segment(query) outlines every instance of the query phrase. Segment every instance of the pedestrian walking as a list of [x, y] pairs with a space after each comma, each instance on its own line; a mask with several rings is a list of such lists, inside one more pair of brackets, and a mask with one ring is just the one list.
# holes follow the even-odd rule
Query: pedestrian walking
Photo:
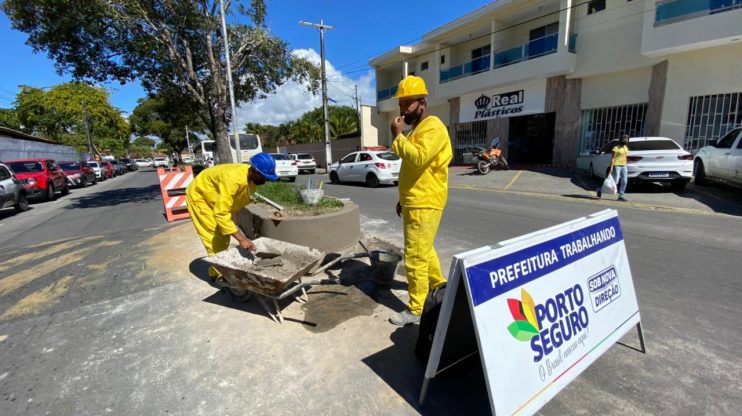
[[[247, 250], [254, 250], [255, 246], [233, 222], [232, 215], [250, 203], [252, 195], [256, 192], [257, 186], [263, 185], [267, 180], [276, 181], [278, 177], [275, 172], [275, 160], [266, 153], [259, 153], [250, 158], [250, 163], [234, 164], [224, 164], [207, 168], [200, 172], [188, 187], [186, 191], [187, 208], [199, 236], [209, 256], [225, 250], [229, 247], [230, 235], [239, 242], [240, 247]], [[209, 275], [213, 280], [221, 275], [212, 265], [209, 269]]]
[[[625, 192], [627, 185], [628, 176], [627, 163], [629, 136], [624, 134], [623, 136], [619, 141], [618, 145], [613, 147], [612, 152], [611, 164], [608, 175], [612, 175], [618, 189], [618, 201], [628, 201], [625, 197]], [[598, 198], [603, 197], [600, 186], [597, 190], [597, 194]]]
[[[400, 116], [395, 118], [391, 125], [393, 141], [391, 150], [403, 160], [399, 177], [399, 200], [396, 207], [396, 213], [403, 218], [404, 242], [404, 263], [408, 282], [409, 300], [408, 308], [389, 319], [391, 323], [400, 326], [419, 322], [427, 292], [446, 282], [434, 246], [434, 242], [447, 199], [448, 168], [452, 158], [452, 148], [447, 128], [439, 118], [428, 113], [426, 98], [428, 94], [423, 78], [408, 75], [399, 84], [395, 98], [399, 99]], [[403, 134], [404, 123], [413, 127], [408, 135]]]

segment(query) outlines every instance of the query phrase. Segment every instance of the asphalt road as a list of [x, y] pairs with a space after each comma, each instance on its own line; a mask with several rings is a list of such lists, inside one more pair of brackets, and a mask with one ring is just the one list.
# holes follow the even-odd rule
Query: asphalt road
[[[409, 379], [419, 380], [416, 371], [406, 372], [409, 357], [391, 348], [369, 356], [363, 347], [375, 352], [390, 336], [384, 316], [355, 322], [364, 346], [345, 344], [353, 325], [309, 337], [300, 328], [283, 326], [279, 332], [258, 310], [249, 316], [220, 300], [212, 288], [192, 276], [175, 276], [175, 266], [202, 254], [202, 248], [181, 236], [189, 225], [165, 223], [156, 175], [151, 170], [131, 173], [70, 194], [55, 202], [33, 204], [31, 212], [15, 215], [12, 209], [0, 211], [0, 415], [42, 414], [295, 414], [303, 404], [309, 413], [345, 414], [354, 407], [364, 414], [450, 413], [464, 408], [475, 414], [489, 409], [482, 391], [445, 393], [434, 380], [431, 399], [438, 411], [416, 407]], [[616, 345], [542, 410], [542, 414], [735, 414], [742, 403], [742, 363], [736, 350], [742, 343], [741, 321], [742, 219], [736, 216], [712, 214], [705, 215], [620, 207], [619, 211], [647, 339], [648, 355]], [[579, 200], [570, 201], [481, 190], [452, 189], [435, 246], [446, 270], [453, 254], [527, 233], [618, 205], [607, 201]], [[361, 186], [326, 184], [327, 194], [354, 200], [361, 207], [363, 231], [394, 244], [401, 245], [401, 221], [394, 213], [398, 188], [389, 186], [371, 190]], [[185, 270], [200, 276], [199, 264], [192, 262]], [[356, 355], [377, 374], [356, 366], [359, 359]], [[626, 344], [637, 345], [636, 338], [625, 337]], [[297, 337], [301, 337], [302, 349], [296, 349]], [[271, 346], [276, 350], [257, 352]]]

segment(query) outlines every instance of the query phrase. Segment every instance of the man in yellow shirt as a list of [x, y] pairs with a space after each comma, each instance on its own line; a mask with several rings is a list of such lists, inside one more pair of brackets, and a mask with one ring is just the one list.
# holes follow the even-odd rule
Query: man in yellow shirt
[[[441, 271], [440, 263], [433, 245], [447, 199], [448, 167], [452, 159], [452, 148], [447, 129], [439, 118], [428, 113], [426, 99], [427, 91], [423, 78], [408, 75], [399, 84], [397, 95], [401, 114], [390, 125], [393, 138], [392, 149], [402, 160], [399, 182], [399, 201], [396, 208], [397, 215], [403, 217], [404, 235], [404, 260], [410, 300], [407, 309], [389, 318], [392, 324], [402, 326], [419, 322], [426, 296], [428, 292], [446, 281]], [[406, 137], [403, 133], [404, 123], [414, 128]]]
[[[225, 250], [229, 247], [230, 236], [234, 237], [242, 248], [248, 250], [254, 250], [255, 246], [233, 222], [232, 215], [248, 204], [257, 187], [263, 184], [268, 180], [277, 180], [274, 159], [266, 153], [259, 153], [252, 157], [249, 164], [223, 164], [205, 169], [193, 180], [186, 190], [187, 207], [194, 225], [209, 256]], [[209, 276], [214, 279], [220, 275], [216, 269], [210, 267]]]

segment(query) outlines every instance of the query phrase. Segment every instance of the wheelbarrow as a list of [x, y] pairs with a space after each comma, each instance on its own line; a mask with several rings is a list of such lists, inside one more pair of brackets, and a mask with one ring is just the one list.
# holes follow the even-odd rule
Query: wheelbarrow
[[309, 302], [306, 289], [313, 286], [339, 284], [339, 278], [319, 278], [304, 280], [306, 276], [310, 277], [318, 275], [339, 262], [353, 258], [370, 257], [375, 271], [375, 278], [379, 280], [392, 280], [400, 257], [393, 253], [381, 250], [369, 251], [363, 245], [365, 252], [341, 256], [310, 272], [325, 255], [319, 250], [265, 237], [252, 240], [256, 247], [255, 253], [235, 247], [206, 258], [222, 275], [221, 287], [231, 296], [242, 301], [247, 301], [254, 295], [272, 319], [280, 324], [284, 321], [278, 302], [291, 296], [301, 303]]

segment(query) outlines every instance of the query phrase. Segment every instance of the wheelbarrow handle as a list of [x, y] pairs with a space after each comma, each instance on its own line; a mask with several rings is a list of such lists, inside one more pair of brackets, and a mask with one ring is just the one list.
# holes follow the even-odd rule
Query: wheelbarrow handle
[[310, 276], [316, 275], [325, 271], [332, 266], [340, 262], [345, 260], [365, 257], [370, 257], [370, 253], [366, 252], [367, 253], [358, 253], [341, 256], [335, 259], [324, 265], [318, 269], [308, 274]]
[[290, 296], [304, 288], [321, 285], [333, 285], [338, 284], [339, 279], [318, 279], [299, 283], [295, 285], [289, 289], [283, 292], [278, 296], [273, 298], [277, 300], [282, 300], [289, 296]]

